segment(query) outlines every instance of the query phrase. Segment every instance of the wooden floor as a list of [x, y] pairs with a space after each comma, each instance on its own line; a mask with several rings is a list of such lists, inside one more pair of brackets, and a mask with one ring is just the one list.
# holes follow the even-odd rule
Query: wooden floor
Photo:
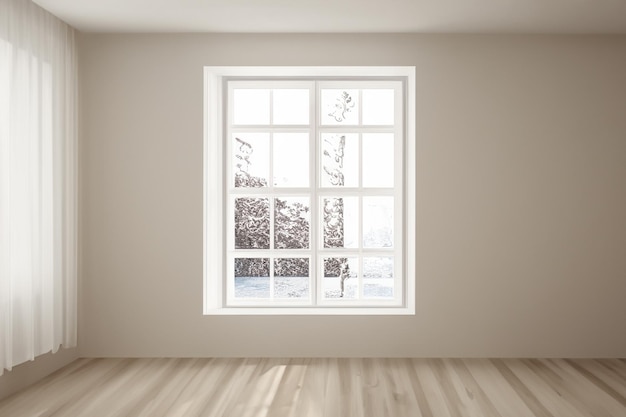
[[383, 359], [80, 359], [27, 389], [0, 402], [0, 417], [82, 416], [91, 417], [122, 416], [227, 416], [246, 417], [250, 416], [339, 417], [361, 416], [462, 417], [469, 416], [554, 417], [626, 417], [626, 360], [593, 360]]

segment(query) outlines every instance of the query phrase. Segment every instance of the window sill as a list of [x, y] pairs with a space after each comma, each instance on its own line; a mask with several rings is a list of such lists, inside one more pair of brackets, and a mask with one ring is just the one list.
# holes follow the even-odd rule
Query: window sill
[[395, 315], [415, 315], [415, 309], [407, 307], [362, 307], [348, 308], [342, 307], [338, 308], [328, 307], [312, 307], [308, 308], [296, 307], [297, 308], [289, 307], [224, 307], [222, 308], [209, 308], [204, 311], [204, 315], [230, 315], [234, 316], [251, 315], [321, 315], [337, 316], [339, 315], [352, 316], [365, 315], [372, 316]]

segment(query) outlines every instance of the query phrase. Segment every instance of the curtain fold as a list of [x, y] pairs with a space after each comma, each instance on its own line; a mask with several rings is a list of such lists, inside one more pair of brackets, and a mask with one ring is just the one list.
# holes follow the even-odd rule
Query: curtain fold
[[0, 0], [0, 376], [4, 370], [48, 352], [56, 352], [60, 346], [74, 347], [77, 341], [77, 92], [77, 62], [74, 29], [28, 0]]

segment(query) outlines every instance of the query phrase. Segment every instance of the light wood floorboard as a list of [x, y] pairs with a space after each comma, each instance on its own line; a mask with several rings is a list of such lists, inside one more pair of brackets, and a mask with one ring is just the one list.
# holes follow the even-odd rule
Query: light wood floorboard
[[306, 359], [248, 359], [238, 358], [186, 359], [165, 358], [161, 359], [80, 359], [28, 388], [0, 402], [0, 417], [303, 417], [584, 417], [626, 417], [626, 361], [622, 359], [391, 359], [385, 358], [341, 359], [326, 358]]

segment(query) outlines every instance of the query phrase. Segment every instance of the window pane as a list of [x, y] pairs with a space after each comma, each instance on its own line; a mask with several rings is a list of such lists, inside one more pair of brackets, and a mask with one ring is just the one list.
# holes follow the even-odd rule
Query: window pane
[[363, 246], [367, 248], [389, 248], [393, 246], [394, 228], [394, 204], [393, 197], [363, 197]]
[[357, 134], [345, 134], [325, 133], [321, 135], [321, 160], [322, 164], [321, 181], [323, 187], [339, 186], [354, 187], [358, 187], [359, 154]]
[[269, 263], [269, 258], [234, 258], [234, 276], [235, 298], [269, 298], [270, 294]]
[[394, 284], [393, 261], [393, 257], [363, 257], [363, 283], [364, 297], [373, 298], [393, 298], [394, 292]]
[[327, 299], [337, 299], [341, 298], [348, 299], [354, 299], [358, 298], [358, 270], [359, 265], [357, 257], [331, 257], [329, 258], [324, 258], [324, 276], [322, 280], [322, 285], [323, 297]]
[[269, 198], [251, 198], [245, 197], [235, 199], [235, 228], [234, 232], [235, 236], [235, 249], [270, 249], [270, 229]]
[[235, 187], [263, 187], [268, 185], [269, 171], [269, 133], [241, 133], [233, 135], [232, 147], [233, 157], [233, 170]]
[[373, 133], [371, 134], [363, 134], [362, 138], [363, 154], [363, 187], [394, 187], [394, 135], [391, 133]]
[[309, 294], [309, 258], [276, 258], [274, 261], [274, 294], [275, 298], [308, 298]]
[[276, 249], [304, 249], [309, 248], [310, 212], [310, 203], [309, 198], [303, 197], [288, 197], [286, 198], [275, 198], [275, 210], [274, 244]]
[[236, 125], [267, 125], [270, 121], [270, 89], [233, 89], [234, 108], [233, 123]]
[[273, 124], [282, 125], [305, 125], [309, 124], [309, 90], [305, 89], [275, 89], [273, 92]]
[[294, 187], [309, 187], [309, 138], [308, 133], [275, 133], [273, 139], [273, 152], [274, 156], [273, 161], [274, 166], [273, 173], [273, 182], [274, 186]]
[[357, 125], [359, 120], [358, 109], [358, 90], [340, 89], [321, 89], [321, 123], [324, 125]]
[[340, 198], [330, 197], [322, 199], [323, 221], [323, 234], [324, 248], [358, 248], [358, 240], [359, 210], [357, 197], [344, 197]]
[[394, 125], [394, 89], [366, 89], [362, 91], [362, 106], [363, 118], [362, 123], [365, 125]]

